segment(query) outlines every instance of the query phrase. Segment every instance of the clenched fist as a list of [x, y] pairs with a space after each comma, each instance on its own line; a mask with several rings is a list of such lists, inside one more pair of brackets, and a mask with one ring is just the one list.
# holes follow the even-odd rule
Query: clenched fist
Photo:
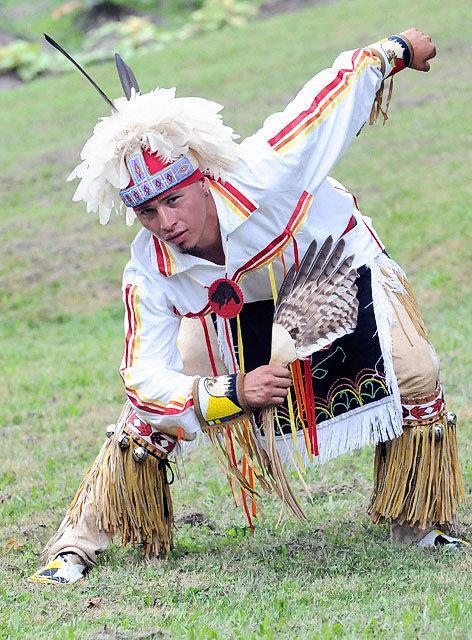
[[398, 34], [405, 37], [411, 45], [412, 51], [412, 59], [410, 64], [410, 68], [420, 71], [426, 72], [430, 70], [430, 65], [428, 61], [436, 56], [436, 49], [434, 44], [429, 36], [412, 27]]
[[288, 389], [291, 385], [291, 375], [289, 370], [285, 367], [272, 365], [264, 365], [246, 374], [244, 380], [244, 394], [246, 403], [252, 408], [269, 406], [282, 404], [287, 396]]

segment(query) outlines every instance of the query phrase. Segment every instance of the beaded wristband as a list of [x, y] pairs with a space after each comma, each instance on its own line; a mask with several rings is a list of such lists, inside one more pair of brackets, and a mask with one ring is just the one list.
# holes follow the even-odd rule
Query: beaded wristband
[[392, 67], [391, 71], [387, 77], [390, 77], [394, 75], [405, 68], [410, 66], [413, 59], [413, 51], [411, 45], [407, 39], [402, 36], [396, 35], [391, 35], [381, 43], [382, 51], [384, 52]]

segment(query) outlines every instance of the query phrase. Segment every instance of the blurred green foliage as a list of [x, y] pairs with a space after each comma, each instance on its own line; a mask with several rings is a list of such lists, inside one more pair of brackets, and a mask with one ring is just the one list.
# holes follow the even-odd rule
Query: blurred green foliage
[[[171, 42], [185, 40], [199, 34], [215, 31], [227, 27], [242, 27], [258, 12], [259, 0], [183, 0], [172, 4], [172, 8], [163, 0], [116, 0], [106, 3], [100, 0], [74, 0], [57, 4], [48, 10], [52, 21], [50, 30], [43, 21], [42, 27], [52, 32], [68, 48], [70, 39], [76, 49], [78, 39], [80, 51], [73, 56], [82, 64], [90, 64], [111, 59], [118, 48], [124, 57], [132, 55], [138, 49], [152, 50], [161, 49]], [[60, 73], [71, 70], [69, 63], [55, 52], [42, 49], [38, 42], [30, 42], [25, 39], [18, 39], [0, 49], [0, 73], [15, 70], [22, 80], [28, 81], [43, 73]], [[97, 27], [86, 31], [79, 26], [94, 16], [94, 11], [104, 10], [106, 4], [110, 19], [104, 21], [102, 13]], [[65, 23], [79, 33], [77, 39], [59, 37], [64, 30], [60, 27]], [[170, 10], [179, 20], [168, 20]], [[121, 14], [123, 6], [130, 14]], [[114, 14], [113, 5], [117, 8]]]
[[41, 54], [39, 44], [34, 42], [26, 42], [28, 41], [18, 39], [0, 48], [0, 73], [7, 71], [17, 71], [20, 75], [24, 68], [27, 68], [35, 64], [37, 59]]

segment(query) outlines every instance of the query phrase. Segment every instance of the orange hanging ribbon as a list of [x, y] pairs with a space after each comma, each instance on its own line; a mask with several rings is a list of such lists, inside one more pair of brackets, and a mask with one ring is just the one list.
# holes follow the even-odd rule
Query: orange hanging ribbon
[[[254, 533], [255, 528], [253, 523], [251, 517], [247, 503], [247, 498], [245, 490], [241, 488], [241, 493], [243, 505], [245, 513], [247, 519], [252, 533]], [[247, 455], [243, 454], [242, 461], [242, 467], [241, 471], [243, 476], [246, 478], [247, 466], [246, 460], [246, 456]]]
[[283, 276], [285, 279], [287, 272], [286, 265], [284, 255], [282, 250], [279, 255], [280, 255], [280, 259], [283, 267]]
[[304, 437], [306, 450], [310, 457], [310, 462], [312, 462], [312, 453], [309, 435], [305, 422], [308, 422], [308, 417], [307, 402], [304, 389], [300, 360], [295, 360], [291, 365], [293, 385], [294, 387], [299, 417]]

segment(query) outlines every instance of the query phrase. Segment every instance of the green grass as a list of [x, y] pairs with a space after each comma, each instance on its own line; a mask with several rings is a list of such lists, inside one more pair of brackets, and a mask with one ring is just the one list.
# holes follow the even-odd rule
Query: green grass
[[[36, 568], [38, 552], [55, 529], [84, 471], [103, 439], [105, 425], [114, 420], [124, 399], [117, 371], [122, 347], [121, 272], [135, 228], [130, 230], [116, 217], [106, 229], [70, 200], [74, 187], [64, 181], [103, 106], [77, 74], [45, 79], [0, 95], [0, 165], [2, 257], [0, 271], [2, 406], [0, 433], [0, 639], [138, 638], [141, 631], [174, 638], [469, 638], [472, 621], [470, 593], [470, 551], [458, 556], [390, 546], [386, 528], [371, 525], [365, 511], [371, 483], [371, 451], [367, 449], [308, 472], [314, 501], [307, 505], [308, 524], [287, 521], [275, 530], [279, 506], [270, 500], [253, 536], [248, 536], [243, 516], [233, 505], [226, 484], [209, 451], [199, 451], [186, 462], [182, 480], [175, 485], [176, 515], [198, 508], [210, 523], [199, 527], [181, 523], [177, 532], [175, 551], [168, 563], [142, 561], [137, 551], [113, 547], [87, 581], [69, 589], [41, 588], [26, 583], [25, 578]], [[176, 84], [181, 94], [205, 95], [226, 104], [226, 120], [246, 136], [271, 112], [280, 108], [309, 75], [329, 64], [340, 50], [354, 47], [413, 24], [433, 34], [439, 53], [430, 74], [406, 72], [397, 77], [388, 125], [366, 128], [333, 174], [358, 196], [363, 211], [372, 217], [392, 256], [405, 267], [417, 292], [432, 339], [442, 359], [449, 406], [459, 413], [461, 458], [469, 487], [472, 474], [470, 227], [470, 140], [466, 129], [470, 102], [466, 84], [467, 2], [375, 2], [360, 1], [328, 3], [301, 13], [252, 23], [246, 28], [203, 37], [132, 62], [144, 90]], [[101, 65], [92, 73], [112, 96], [120, 93], [112, 65]], [[461, 510], [463, 534], [472, 539], [470, 510]], [[98, 607], [87, 606], [94, 596], [102, 598]]]

